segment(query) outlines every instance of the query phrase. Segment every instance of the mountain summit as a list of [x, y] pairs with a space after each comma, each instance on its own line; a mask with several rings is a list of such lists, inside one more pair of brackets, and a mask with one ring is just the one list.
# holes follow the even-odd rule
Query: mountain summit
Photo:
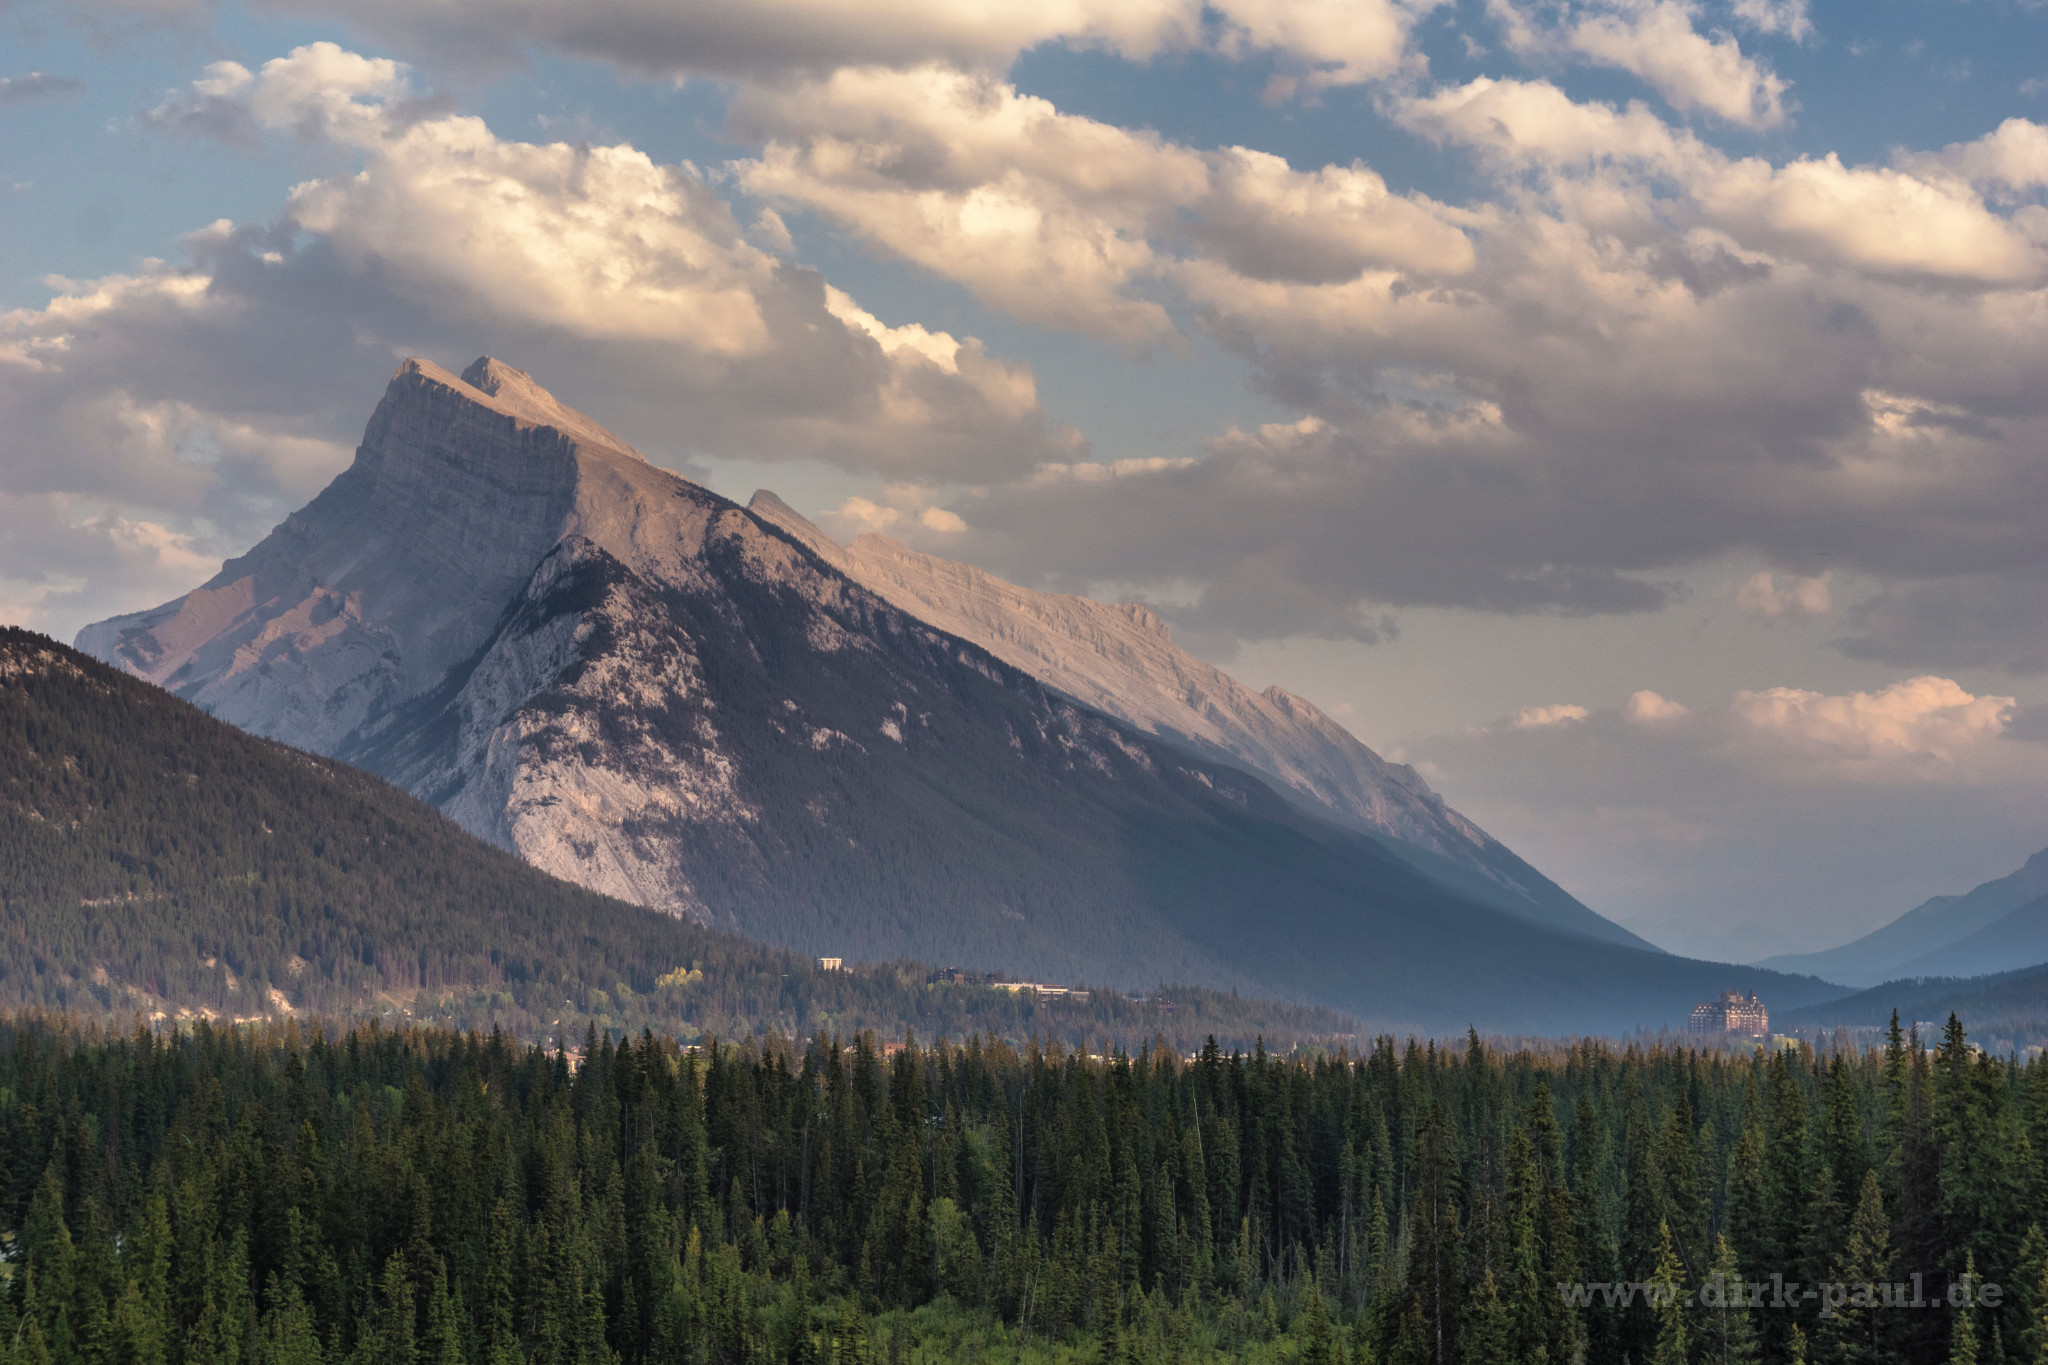
[[[596, 890], [809, 952], [872, 960], [911, 955], [1044, 979], [1144, 986], [1175, 979], [1326, 1002], [1388, 1025], [1565, 1032], [1664, 1023], [1736, 979], [1714, 967], [1532, 922], [1423, 874], [1414, 857], [1282, 799], [1242, 756], [1225, 763], [1097, 708], [856, 581], [813, 536], [661, 470], [517, 371], [485, 358], [461, 376], [411, 360], [394, 377], [348, 470], [256, 547], [184, 599], [84, 630], [79, 645], [249, 730], [368, 767], [541, 868]], [[1823, 986], [1748, 970], [1735, 974], [1784, 1006], [1818, 998]], [[1128, 606], [1100, 609], [1164, 643], [1164, 630]]]

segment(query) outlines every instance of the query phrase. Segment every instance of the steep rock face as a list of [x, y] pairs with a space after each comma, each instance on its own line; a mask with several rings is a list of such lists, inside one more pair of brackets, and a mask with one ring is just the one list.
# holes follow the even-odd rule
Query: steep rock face
[[479, 646], [505, 600], [519, 588], [574, 513], [580, 470], [601, 458], [645, 464], [626, 445], [588, 422], [569, 429], [553, 426], [530, 378], [493, 363], [479, 362], [466, 383], [424, 361], [408, 361], [373, 417], [352, 466], [314, 500], [197, 591], [159, 608], [98, 623], [79, 633], [78, 647], [154, 682], [253, 732], [329, 752], [370, 717], [427, 687]]
[[[596, 424], [559, 406], [525, 376], [485, 359], [461, 377], [412, 361], [395, 377], [349, 471], [252, 551], [184, 600], [86, 630], [81, 643], [248, 729], [360, 764], [428, 799], [465, 826], [559, 875], [628, 899], [796, 948], [872, 960], [908, 955], [1046, 978], [1144, 986], [1177, 979], [1328, 1002], [1390, 1025], [1559, 1032], [1665, 1023], [1726, 982], [1727, 970], [1554, 931], [1447, 889], [1380, 842], [1304, 813], [1239, 764], [1215, 763], [1112, 718], [854, 581], [805, 537], [649, 464]], [[1743, 979], [1784, 1005], [1815, 997], [1820, 985], [1753, 973]]]
[[968, 564], [914, 551], [881, 534], [864, 534], [843, 547], [767, 489], [751, 498], [749, 509], [788, 531], [836, 567], [894, 605], [931, 625], [974, 642], [1067, 696], [1202, 756], [1243, 766], [1351, 827], [1390, 838], [1428, 873], [1496, 906], [1559, 929], [1640, 947], [1652, 946], [1585, 907], [1440, 798], [1410, 766], [1389, 763], [1311, 703], [1275, 685], [1259, 693], [1174, 645], [1166, 624], [1144, 603], [1110, 603], [1023, 588]]

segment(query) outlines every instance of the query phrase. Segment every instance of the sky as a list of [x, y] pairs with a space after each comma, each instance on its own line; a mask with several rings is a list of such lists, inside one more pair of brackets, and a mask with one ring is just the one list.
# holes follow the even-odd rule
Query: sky
[[505, 359], [677, 470], [739, 500], [766, 486], [843, 538], [872, 530], [1035, 586], [1155, 604], [1183, 644], [1258, 688], [1276, 682], [1317, 702], [1599, 911], [1674, 950], [1737, 961], [1845, 942], [1920, 902], [2010, 872], [2048, 839], [2048, 8], [2038, 0], [1229, 0], [353, 0], [0, 0], [0, 619], [56, 633], [188, 592], [337, 475], [399, 359]]

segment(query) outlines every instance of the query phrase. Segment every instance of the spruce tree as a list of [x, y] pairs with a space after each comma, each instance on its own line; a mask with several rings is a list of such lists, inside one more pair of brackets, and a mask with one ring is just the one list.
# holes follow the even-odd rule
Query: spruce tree
[[1703, 1285], [1699, 1356], [1701, 1365], [1755, 1365], [1759, 1358], [1759, 1344], [1747, 1287], [1727, 1236], [1717, 1236], [1707, 1284], [1714, 1290], [1710, 1303]]
[[1650, 1365], [1688, 1365], [1688, 1335], [1686, 1325], [1688, 1290], [1684, 1277], [1683, 1264], [1667, 1224], [1660, 1224], [1658, 1238], [1656, 1267], [1649, 1283], [1652, 1292], [1655, 1321], [1655, 1342], [1649, 1358]]
[[1882, 1286], [1889, 1283], [1892, 1259], [1889, 1242], [1889, 1222], [1884, 1206], [1881, 1186], [1874, 1171], [1866, 1171], [1844, 1249], [1830, 1270], [1829, 1279], [1846, 1289], [1850, 1298], [1816, 1323], [1815, 1343], [1823, 1358], [1844, 1365], [1876, 1365], [1887, 1358], [1891, 1312], [1883, 1308]]
[[1465, 1359], [1473, 1361], [1507, 1361], [1527, 1358], [1518, 1355], [1511, 1346], [1511, 1326], [1507, 1308], [1500, 1300], [1491, 1271], [1486, 1271], [1474, 1287], [1463, 1316], [1461, 1346]]
[[[1976, 1312], [1974, 1301], [1976, 1290], [1974, 1256], [1966, 1253], [1965, 1270], [1961, 1279], [1963, 1303], [1951, 1309], [1953, 1318], [1948, 1359], [1949, 1365], [1979, 1365], [1980, 1356], [1975, 1318]], [[1952, 1027], [1952, 1033], [1959, 1033], [1959, 1027]], [[1990, 1365], [2003, 1365], [1998, 1361], [1994, 1360]], [[1951, 1015], [1951, 1026], [1956, 1024]]]

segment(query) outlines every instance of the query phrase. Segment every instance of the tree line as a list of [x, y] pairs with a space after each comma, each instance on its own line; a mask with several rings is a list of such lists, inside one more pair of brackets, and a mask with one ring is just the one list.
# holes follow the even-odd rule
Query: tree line
[[[244, 1019], [296, 1010], [332, 1019], [373, 1013], [540, 1038], [568, 1014], [614, 1031], [649, 1029], [683, 1036], [825, 1029], [1057, 1035], [1072, 1042], [1117, 1038], [1134, 1046], [1158, 1032], [1191, 1050], [1210, 1032], [1248, 1047], [1255, 1037], [1321, 1038], [1361, 1027], [1334, 1010], [1185, 987], [1170, 990], [1171, 1010], [1098, 989], [1088, 998], [1037, 999], [979, 987], [927, 986], [928, 967], [896, 961], [825, 974], [805, 956], [591, 892], [547, 875], [468, 834], [427, 805], [358, 769], [236, 731], [186, 703], [27, 630], [0, 626], [0, 927], [0, 1008], [40, 1007], [115, 1020], [162, 1011]], [[857, 960], [861, 943], [830, 948]]]
[[[2043, 1150], [2048, 1064], [1980, 1054], [1954, 1020], [1934, 1047], [1896, 1029], [1879, 1049], [1728, 1052], [1588, 1043], [1511, 1051], [1380, 1039], [1358, 1055], [1148, 1047], [1096, 1057], [1053, 1044], [762, 1037], [690, 1049], [650, 1034], [520, 1046], [500, 1032], [283, 1026], [105, 1033], [55, 1017], [0, 1018], [0, 1220], [5, 1250], [0, 1336], [11, 1361], [457, 1365], [686, 1361], [813, 1364], [953, 1359], [1429, 1365], [1541, 1362], [2036, 1362], [2048, 1354]], [[1802, 1286], [1913, 1283], [1929, 1307], [1799, 1297]], [[1715, 1282], [1765, 1285], [1764, 1302], [1695, 1292]], [[1649, 1285], [1623, 1305], [1592, 1289]]]

